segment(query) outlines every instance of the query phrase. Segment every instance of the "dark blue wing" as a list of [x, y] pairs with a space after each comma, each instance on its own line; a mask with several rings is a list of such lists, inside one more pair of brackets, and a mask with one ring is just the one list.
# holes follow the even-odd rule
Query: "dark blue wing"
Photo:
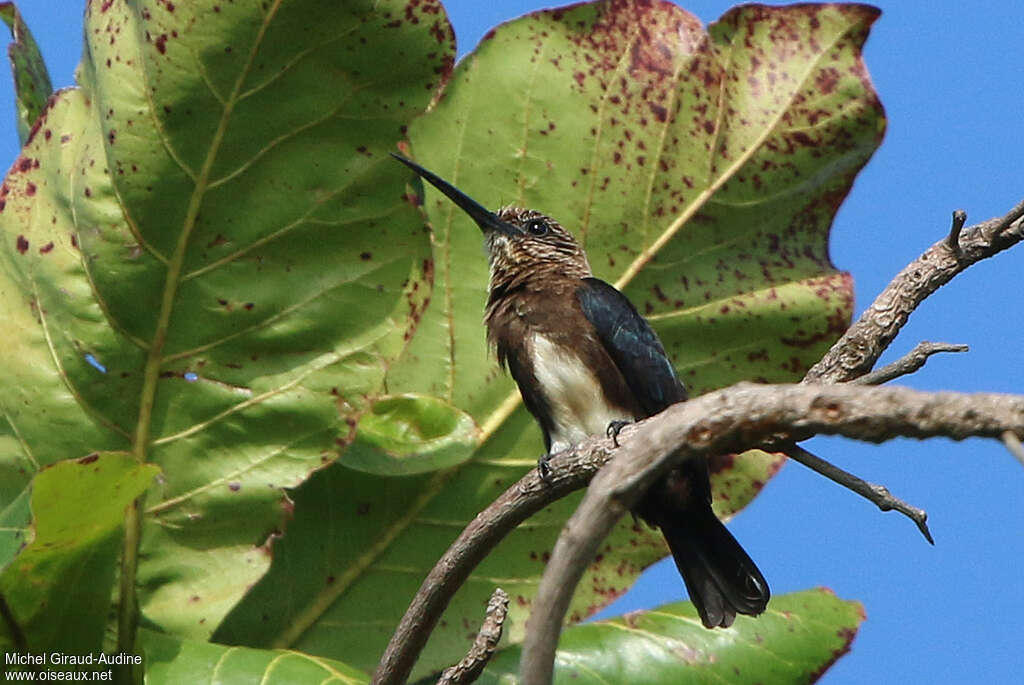
[[634, 396], [648, 416], [659, 412], [668, 406], [686, 399], [687, 395], [659, 339], [648, 323], [625, 296], [612, 286], [596, 278], [585, 278], [576, 293], [584, 315], [594, 327], [599, 339], [621, 373]]

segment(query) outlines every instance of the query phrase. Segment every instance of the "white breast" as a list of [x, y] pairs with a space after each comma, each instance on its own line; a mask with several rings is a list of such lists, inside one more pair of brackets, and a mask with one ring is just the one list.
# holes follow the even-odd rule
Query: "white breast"
[[551, 410], [554, 426], [551, 435], [551, 452], [554, 453], [580, 442], [590, 435], [604, 434], [610, 422], [620, 420], [630, 421], [634, 419], [629, 413], [606, 403], [597, 378], [570, 349], [555, 344], [543, 335], [533, 335], [531, 347], [534, 374]]

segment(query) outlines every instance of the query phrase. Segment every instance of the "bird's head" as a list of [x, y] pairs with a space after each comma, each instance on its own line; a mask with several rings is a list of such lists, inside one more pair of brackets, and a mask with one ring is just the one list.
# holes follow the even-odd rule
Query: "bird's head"
[[515, 230], [489, 230], [482, 226], [492, 269], [498, 266], [508, 269], [545, 269], [553, 267], [561, 270], [568, 276], [580, 278], [590, 275], [590, 268], [585, 254], [573, 235], [552, 218], [534, 210], [515, 207], [504, 207], [495, 214], [498, 220]]
[[497, 284], [509, 281], [519, 281], [533, 277], [546, 278], [552, 275], [580, 278], [592, 275], [585, 253], [571, 233], [553, 219], [535, 210], [508, 206], [492, 213], [467, 195], [436, 175], [410, 160], [392, 153], [394, 157], [416, 172], [421, 177], [443, 193], [475, 221], [483, 232], [490, 262], [492, 288]]

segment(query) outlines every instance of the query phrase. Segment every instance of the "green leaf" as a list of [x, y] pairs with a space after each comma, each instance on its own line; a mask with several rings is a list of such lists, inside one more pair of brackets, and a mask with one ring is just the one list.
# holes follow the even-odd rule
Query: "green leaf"
[[[535, 13], [500, 26], [460, 63], [436, 106], [408, 129], [414, 157], [488, 206], [511, 204], [537, 208], [555, 217], [584, 243], [596, 275], [620, 286], [653, 323], [689, 387], [698, 393], [743, 379], [787, 382], [798, 378], [845, 328], [852, 310], [852, 281], [830, 263], [827, 246], [831, 220], [857, 173], [880, 142], [885, 121], [859, 52], [878, 10], [860, 5], [745, 6], [731, 11], [705, 32], [694, 17], [668, 2], [640, 3], [606, 1]], [[217, 637], [251, 644], [288, 646], [335, 657], [369, 671], [422, 578], [466, 523], [531, 467], [543, 450], [540, 432], [521, 405], [513, 383], [489, 355], [480, 320], [486, 297], [487, 268], [478, 228], [441, 195], [428, 189], [424, 207], [433, 229], [434, 295], [405, 354], [387, 370], [388, 392], [433, 395], [469, 413], [481, 429], [481, 445], [473, 457], [455, 469], [405, 479], [355, 478], [338, 464], [295, 490], [297, 516], [276, 550], [271, 570], [228, 618]], [[513, 598], [505, 635], [518, 641], [548, 552], [576, 499], [556, 503], [519, 528], [477, 569], [449, 607], [417, 667], [417, 675], [448, 665], [465, 654], [467, 633], [497, 583]], [[581, 620], [625, 591], [642, 569], [667, 553], [659, 534], [627, 520], [619, 526], [585, 576], [572, 606], [571, 620]], [[739, 510], [777, 470], [780, 459], [759, 453], [723, 457], [713, 464], [716, 501], [722, 515]]]
[[381, 475], [408, 475], [447, 468], [463, 462], [474, 453], [479, 437], [477, 428], [470, 416], [440, 399], [429, 396], [411, 394], [400, 396], [387, 396], [374, 401], [360, 418], [355, 439], [343, 456], [343, 463], [349, 468]]
[[[556, 654], [554, 682], [583, 685], [613, 683], [728, 683], [735, 685], [766, 683], [814, 683], [836, 660], [848, 652], [865, 613], [859, 603], [840, 600], [827, 588], [774, 597], [768, 610], [759, 618], [739, 617], [731, 629], [709, 631], [702, 626], [691, 603], [674, 603], [649, 611], [634, 612], [615, 619], [576, 626], [563, 631]], [[490, 663], [478, 683], [518, 683], [519, 646], [502, 649]]]
[[28, 487], [31, 477], [31, 472], [21, 460], [12, 456], [20, 454], [21, 446], [12, 431], [10, 422], [4, 421], [0, 423], [0, 456], [0, 486], [0, 553], [0, 568], [5, 567], [25, 544], [28, 536], [31, 518], [30, 505], [30, 491]]
[[339, 662], [287, 650], [261, 650], [220, 645], [179, 639], [150, 631], [141, 631], [140, 636], [146, 664], [146, 681], [147, 685], [213, 684], [224, 685], [260, 683], [267, 685], [291, 685], [298, 683], [361, 685], [370, 681], [366, 674]]
[[[292, 494], [297, 504], [285, 535], [272, 544], [273, 564], [267, 575], [256, 584], [213, 635], [216, 642], [267, 647], [293, 646], [311, 654], [348, 653], [351, 658], [341, 659], [369, 672], [381, 650], [381, 634], [389, 635], [409, 602], [406, 577], [437, 560], [439, 545], [445, 544], [451, 532], [442, 520], [436, 521], [434, 527], [414, 527], [419, 536], [408, 533], [407, 509], [436, 490], [439, 473], [390, 478], [347, 469], [338, 462], [315, 473]], [[406, 564], [411, 555], [417, 560], [409, 569], [388, 563], [381, 554]], [[341, 622], [336, 628], [329, 627], [325, 616], [337, 617]], [[334, 643], [335, 639], [350, 641], [343, 645]], [[358, 623], [363, 630], [349, 630]]]
[[404, 174], [387, 155], [448, 73], [453, 52], [447, 20], [432, 7], [408, 9], [404, 2], [168, 3], [163, 2], [90, 3], [85, 16], [86, 47], [77, 87], [56, 94], [0, 189], [0, 316], [7, 333], [0, 349], [1, 473], [13, 477], [0, 488], [0, 511], [24, 527], [21, 501], [34, 473], [68, 455], [121, 449], [160, 467], [162, 476], [146, 495], [138, 580], [144, 623], [203, 640], [269, 565], [269, 541], [283, 528], [292, 505], [285, 492], [344, 450], [357, 417], [382, 390], [385, 370], [412, 334], [431, 287], [429, 237], [404, 191]]
[[16, 5], [12, 2], [0, 3], [0, 17], [10, 29], [13, 41], [8, 47], [16, 95], [17, 127], [20, 142], [24, 144], [30, 135], [34, 124], [45, 107], [53, 88], [46, 66], [35, 40], [23, 19]]
[[31, 507], [33, 523], [31, 541], [0, 575], [0, 593], [5, 597], [29, 647], [38, 653], [54, 648], [77, 653], [95, 652], [100, 649], [110, 603], [125, 508], [150, 485], [159, 470], [156, 466], [138, 463], [130, 454], [105, 453], [59, 462], [38, 472], [32, 484]]

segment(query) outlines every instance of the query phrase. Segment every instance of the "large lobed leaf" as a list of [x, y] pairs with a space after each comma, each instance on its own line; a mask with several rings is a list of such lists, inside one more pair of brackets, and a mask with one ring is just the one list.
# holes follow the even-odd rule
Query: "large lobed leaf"
[[[757, 620], [741, 617], [732, 629], [712, 632], [704, 629], [690, 603], [669, 604], [650, 611], [634, 612], [622, 618], [574, 627], [563, 632], [556, 657], [554, 683], [695, 683], [716, 682], [745, 683], [813, 683], [835, 660], [847, 652], [864, 614], [859, 604], [840, 600], [828, 590], [820, 589], [776, 597], [772, 608]], [[147, 662], [147, 683], [284, 683], [307, 682], [360, 684], [368, 681], [366, 674], [339, 662], [288, 650], [264, 650], [197, 643], [145, 631], [141, 635]], [[478, 683], [516, 683], [520, 648], [509, 645], [494, 656]]]
[[[356, 417], [382, 389], [385, 368], [411, 334], [430, 287], [429, 237], [402, 190], [404, 175], [386, 156], [412, 117], [424, 109], [452, 63], [451, 31], [436, 4], [397, 2], [90, 2], [85, 19], [86, 47], [77, 88], [54, 94], [0, 190], [0, 319], [3, 323], [0, 453], [0, 513], [13, 534], [3, 538], [1, 564], [12, 560], [28, 522], [27, 491], [45, 466], [98, 451], [123, 450], [162, 473], [146, 498], [138, 581], [144, 621], [162, 629], [203, 639], [269, 565], [267, 537], [284, 526], [291, 504], [282, 488], [296, 485], [348, 443]], [[25, 635], [34, 650], [53, 646], [44, 630]], [[29, 628], [44, 621], [15, 613]], [[103, 490], [84, 493], [102, 505]]]
[[[337, 7], [309, 3], [120, 2], [89, 5], [80, 87], [54, 95], [0, 190], [0, 317], [7, 325], [0, 427], [0, 561], [9, 580], [30, 529], [29, 487], [45, 466], [97, 451], [129, 450], [135, 463], [154, 462], [163, 472], [147, 497], [139, 578], [144, 620], [187, 641], [166, 648], [266, 665], [265, 654], [186, 643], [207, 637], [230, 610], [215, 638], [236, 643], [293, 647], [370, 669], [425, 572], [465, 523], [529, 467], [542, 450], [539, 434], [485, 349], [480, 318], [487, 276], [476, 228], [432, 193], [424, 206], [434, 230], [430, 242], [404, 193], [405, 171], [384, 156], [446, 78], [453, 52], [450, 28], [438, 3], [350, 3]], [[621, 286], [653, 321], [689, 386], [698, 392], [743, 378], [791, 380], [817, 358], [850, 317], [850, 283], [827, 259], [827, 234], [833, 213], [880, 137], [884, 122], [858, 53], [877, 11], [861, 6], [743, 7], [707, 30], [673, 4], [604, 1], [533, 14], [499, 28], [461, 65], [441, 100], [407, 132], [416, 156], [488, 205], [512, 202], [548, 211], [579, 235], [598, 275]], [[565, 500], [520, 527], [478, 570], [456, 598], [419, 667], [421, 674], [461, 657], [485, 599], [499, 582], [514, 596], [507, 634], [516, 642], [551, 544], [574, 503]], [[625, 590], [642, 568], [665, 553], [659, 536], [627, 522], [611, 538], [574, 599], [573, 619], [587, 615]], [[756, 453], [722, 461], [714, 485], [722, 514], [740, 509], [779, 464]], [[61, 640], [42, 629], [55, 619], [13, 603], [34, 647]], [[97, 570], [109, 574], [114, 527], [95, 539]], [[293, 507], [280, 488], [301, 483], [286, 535], [269, 546]], [[352, 442], [346, 460], [305, 477]], [[107, 602], [89, 593], [91, 626]], [[53, 588], [65, 581], [57, 570], [44, 578]]]
[[[834, 212], [882, 137], [884, 118], [859, 54], [877, 10], [859, 5], [744, 6], [731, 11], [705, 31], [691, 15], [666, 2], [608, 1], [535, 13], [497, 28], [459, 65], [438, 104], [409, 128], [411, 150], [417, 159], [487, 205], [513, 204], [534, 207], [555, 216], [584, 242], [597, 275], [618, 285], [648, 314], [689, 386], [698, 393], [742, 379], [794, 380], [813, 362], [848, 323], [852, 306], [851, 281], [829, 261], [826, 241]], [[434, 296], [405, 355], [387, 371], [388, 390], [434, 396], [470, 412], [480, 429], [480, 449], [457, 468], [399, 478], [385, 477], [385, 467], [355, 475], [340, 463], [315, 475], [295, 492], [296, 517], [275, 547], [272, 567], [214, 636], [228, 642], [290, 647], [330, 656], [369, 671], [421, 580], [443, 549], [472, 517], [529, 468], [543, 449], [539, 432], [520, 405], [513, 384], [488, 355], [480, 321], [488, 277], [478, 229], [446, 200], [429, 190], [424, 207], [433, 228]], [[513, 597], [505, 634], [517, 642], [549, 549], [575, 501], [556, 503], [515, 531], [478, 569], [456, 596], [418, 665], [418, 674], [447, 665], [463, 654], [489, 594], [499, 583]], [[617, 530], [583, 580], [571, 609], [577, 621], [624, 592], [643, 568], [666, 553], [659, 536], [627, 520]], [[741, 508], [779, 466], [776, 457], [753, 453], [720, 460], [714, 484], [719, 511], [725, 515]]]

